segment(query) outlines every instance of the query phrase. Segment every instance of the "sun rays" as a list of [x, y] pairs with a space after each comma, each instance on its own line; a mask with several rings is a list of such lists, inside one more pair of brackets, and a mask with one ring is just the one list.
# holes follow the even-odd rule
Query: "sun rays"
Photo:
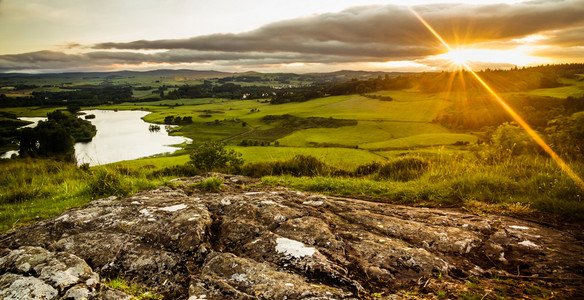
[[548, 154], [569, 177], [584, 191], [584, 182], [580, 176], [574, 172], [570, 166], [550, 147], [528, 123], [511, 108], [500, 95], [469, 66], [470, 61], [477, 59], [480, 52], [468, 50], [453, 49], [434, 29], [431, 25], [422, 18], [417, 12], [410, 8], [412, 12], [420, 21], [442, 44], [448, 50], [447, 54], [443, 54], [444, 58], [450, 59], [451, 64], [458, 67], [457, 71], [449, 83], [449, 91], [457, 72], [460, 76], [460, 80], [464, 80], [464, 71], [468, 72], [500, 105], [512, 118], [515, 122], [519, 124], [538, 145]]

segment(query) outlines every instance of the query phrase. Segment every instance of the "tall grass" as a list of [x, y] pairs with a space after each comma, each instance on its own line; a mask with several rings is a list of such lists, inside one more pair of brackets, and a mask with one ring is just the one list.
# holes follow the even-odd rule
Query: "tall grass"
[[123, 196], [163, 184], [168, 177], [150, 178], [147, 170], [130, 168], [117, 165], [97, 167], [89, 169], [82, 169], [72, 164], [47, 160], [18, 159], [0, 161], [0, 233], [16, 226], [52, 217], [57, 215], [69, 208], [82, 206], [94, 199], [113, 195], [118, 196]]
[[[584, 221], [584, 212], [583, 191], [551, 161], [540, 156], [526, 156], [502, 158], [496, 161], [467, 156], [438, 156], [434, 158], [401, 158], [382, 164], [377, 163], [360, 166], [352, 175], [357, 177], [323, 175], [314, 177], [266, 176], [262, 178], [263, 184], [289, 186], [300, 190], [324, 193], [341, 196], [357, 195], [378, 197], [380, 201], [411, 205], [465, 207], [472, 210], [477, 209], [484, 212], [503, 213], [532, 217], [555, 218], [559, 220]], [[584, 164], [576, 162], [571, 166], [583, 176]]]
[[[264, 185], [282, 185], [302, 190], [342, 196], [354, 196], [377, 197], [379, 201], [412, 205], [462, 207], [475, 211], [502, 213], [532, 217], [541, 217], [582, 222], [584, 218], [583, 192], [553, 161], [541, 156], [521, 156], [517, 157], [477, 152], [473, 155], [432, 155], [399, 157], [383, 163], [371, 163], [349, 171], [336, 169], [313, 157], [301, 155], [285, 161], [247, 164], [242, 170], [244, 174], [261, 177]], [[20, 160], [0, 160], [0, 232], [31, 222], [55, 216], [70, 208], [84, 206], [91, 200], [114, 195], [119, 197], [164, 184], [171, 178], [200, 174], [199, 170], [181, 166], [166, 168], [126, 166], [121, 163], [91, 168], [80, 168], [71, 164], [46, 160]], [[583, 177], [584, 162], [572, 162], [572, 168]], [[209, 190], [219, 191], [220, 183], [212, 183]]]

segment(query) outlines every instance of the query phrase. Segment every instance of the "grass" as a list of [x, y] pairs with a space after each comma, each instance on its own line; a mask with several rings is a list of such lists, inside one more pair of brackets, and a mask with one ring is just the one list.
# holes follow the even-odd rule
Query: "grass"
[[[490, 163], [471, 157], [448, 156], [425, 159], [426, 163], [417, 166], [407, 163], [391, 167], [386, 176], [379, 172], [366, 176], [353, 178], [326, 176], [304, 177], [293, 177], [288, 175], [263, 177], [262, 182], [266, 185], [282, 185], [305, 191], [323, 193], [339, 196], [356, 196], [377, 197], [381, 201], [403, 204], [429, 206], [465, 207], [470, 211], [507, 214], [523, 217], [546, 218], [579, 221], [584, 221], [584, 203], [582, 199], [582, 190], [554, 164], [545, 158], [526, 156]], [[572, 167], [576, 170], [584, 170], [581, 162]], [[404, 158], [400, 158], [387, 162], [386, 166], [393, 164]]]
[[276, 161], [282, 161], [290, 159], [297, 155], [308, 155], [313, 156], [333, 167], [349, 171], [355, 169], [357, 166], [375, 161], [384, 161], [385, 158], [365, 150], [345, 148], [321, 148], [299, 147], [237, 147], [230, 147], [241, 153], [243, 158], [246, 163], [250, 163]]
[[374, 150], [377, 149], [400, 148], [410, 148], [420, 146], [427, 146], [446, 145], [453, 144], [457, 142], [463, 142], [473, 144], [479, 139], [475, 136], [470, 134], [460, 133], [432, 133], [428, 134], [419, 134], [401, 138], [377, 142], [368, 143], [360, 145], [361, 148]]
[[10, 108], [2, 108], [2, 111], [14, 114], [18, 117], [46, 117], [48, 113], [52, 112], [56, 110], [61, 110], [66, 108], [64, 107], [48, 107], [50, 108], [42, 107], [12, 107]]
[[118, 277], [112, 278], [107, 278], [103, 280], [103, 284], [115, 290], [119, 290], [127, 294], [132, 296], [131, 300], [156, 299], [163, 299], [162, 296], [156, 294], [152, 292], [152, 289], [143, 285], [132, 282], [127, 280], [123, 277]]
[[202, 191], [216, 193], [220, 192], [223, 185], [223, 181], [219, 178], [215, 177], [211, 177], [200, 182], [194, 184], [191, 186]]
[[121, 197], [141, 190], [155, 187], [164, 184], [168, 177], [148, 178], [148, 170], [117, 165], [97, 167], [85, 170], [74, 165], [66, 163], [47, 160], [17, 160], [0, 160], [0, 233], [15, 227], [35, 221], [53, 217], [70, 208], [77, 207], [82, 207], [94, 199], [115, 195]]
[[[372, 149], [382, 149], [451, 144], [457, 141], [474, 142], [477, 138], [463, 133], [457, 133], [432, 122], [451, 102], [445, 93], [425, 93], [414, 90], [376, 92], [376, 94], [393, 97], [394, 101], [383, 101], [357, 95], [334, 96], [316, 99], [305, 102], [274, 105], [256, 100], [190, 99], [167, 100], [138, 103], [126, 103], [110, 106], [99, 106], [98, 109], [117, 109], [121, 110], [136, 109], [147, 110], [153, 112], [144, 117], [144, 121], [162, 124], [167, 116], [192, 117], [193, 124], [180, 126], [173, 134], [185, 136], [197, 143], [209, 141], [225, 141], [234, 145], [245, 139], [252, 139], [273, 142], [277, 140], [281, 145], [297, 147], [356, 147]], [[301, 118], [315, 117], [354, 120], [358, 121], [357, 125], [334, 128], [291, 128], [282, 122], [266, 123], [261, 119], [268, 115], [283, 115], [288, 114]]]
[[564, 78], [559, 81], [566, 86], [551, 88], [539, 89], [533, 90], [529, 92], [530, 95], [543, 96], [547, 96], [560, 98], [564, 98], [568, 96], [580, 97], [584, 95], [584, 81], [577, 80], [573, 79], [568, 79]]
[[361, 147], [365, 144], [370, 143], [407, 137], [423, 132], [430, 133], [450, 133], [447, 129], [439, 125], [422, 122], [403, 122], [381, 121], [359, 121], [356, 126], [348, 126], [337, 128], [314, 128], [297, 131], [283, 138], [279, 139], [280, 145], [293, 146], [312, 146], [320, 144], [335, 144], [347, 146], [357, 146]]
[[[437, 116], [451, 105], [454, 95], [409, 90], [381, 91], [372, 94], [391, 97], [394, 101], [384, 101], [356, 95], [326, 97], [305, 102], [274, 105], [251, 100], [201, 99], [167, 100], [94, 107], [93, 109], [146, 110], [152, 112], [143, 118], [149, 122], [162, 123], [166, 116], [192, 117], [193, 124], [180, 126], [173, 134], [192, 138], [195, 145], [207, 141], [225, 141], [231, 149], [241, 152], [246, 163], [264, 167], [275, 162], [289, 162], [270, 165], [289, 170], [297, 155], [312, 156], [332, 167], [349, 173], [366, 164], [372, 171], [359, 177], [321, 176], [306, 177], [266, 176], [262, 180], [267, 185], [284, 185], [304, 190], [339, 195], [360, 195], [397, 203], [420, 205], [464, 207], [469, 210], [527, 215], [538, 213], [575, 220], [584, 220], [584, 208], [581, 191], [548, 159], [535, 156], [492, 159], [479, 153], [469, 151], [472, 147], [451, 145], [459, 141], [474, 144], [478, 138], [469, 132], [456, 132], [433, 122]], [[16, 225], [54, 216], [69, 208], [82, 206], [95, 198], [112, 195], [122, 196], [164, 183], [169, 178], [184, 176], [195, 171], [179, 167], [189, 160], [186, 150], [174, 155], [133, 160], [85, 170], [66, 164], [46, 161], [22, 160], [0, 163], [0, 231], [5, 231]], [[267, 123], [261, 120], [264, 116], [286, 114], [301, 118], [315, 117], [356, 120], [357, 125], [334, 128], [285, 128], [285, 122]], [[559, 97], [583, 94], [584, 81], [565, 79], [563, 87], [534, 90], [522, 93]], [[20, 116], [43, 116], [57, 108], [4, 108], [3, 110]], [[150, 75], [117, 79], [113, 81], [136, 83], [156, 87], [162, 84]], [[248, 147], [234, 146], [244, 139], [278, 142], [280, 146]], [[104, 78], [71, 78], [70, 82], [99, 84]], [[165, 78], [164, 83], [175, 82], [179, 84], [196, 82], [196, 78]], [[158, 97], [149, 91], [138, 91], [135, 97]], [[580, 161], [572, 167], [578, 172], [584, 169]], [[210, 182], [208, 187], [213, 191], [216, 185]]]

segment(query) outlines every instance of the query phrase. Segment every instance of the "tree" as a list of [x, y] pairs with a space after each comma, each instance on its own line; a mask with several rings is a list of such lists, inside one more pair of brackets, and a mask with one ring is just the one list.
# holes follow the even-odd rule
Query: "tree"
[[42, 121], [34, 128], [25, 128], [20, 131], [20, 144], [19, 155], [22, 157], [52, 157], [61, 160], [74, 162], [75, 158], [74, 139], [67, 128], [53, 120]]
[[514, 123], [510, 123], [506, 122], [499, 126], [497, 128], [493, 134], [492, 139], [493, 145], [511, 155], [532, 154], [542, 152], [539, 147], [532, 139], [525, 130]]
[[164, 119], [164, 124], [172, 124], [174, 120], [174, 116], [166, 116]]
[[226, 149], [224, 143], [206, 142], [194, 150], [190, 155], [190, 161], [187, 163], [193, 165], [198, 169], [202, 171], [223, 170], [236, 170], [240, 169], [243, 163], [243, 160], [240, 153], [232, 149]]
[[568, 117], [562, 116], [549, 122], [545, 131], [551, 144], [552, 148], [566, 156], [574, 158], [581, 158], [584, 154], [584, 112], [577, 112]]

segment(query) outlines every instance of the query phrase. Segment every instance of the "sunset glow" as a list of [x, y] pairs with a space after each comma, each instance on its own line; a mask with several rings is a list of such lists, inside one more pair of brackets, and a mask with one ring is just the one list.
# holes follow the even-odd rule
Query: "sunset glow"
[[[454, 1], [428, 0], [395, 1], [367, 0], [312, 1], [304, 0], [289, 2], [261, 0], [240, 1], [226, 0], [209, 1], [107, 0], [97, 2], [61, 0], [0, 0], [0, 36], [6, 41], [0, 49], [0, 72], [29, 72], [36, 73], [77, 71], [143, 70], [147, 68], [167, 68], [176, 69], [201, 66], [220, 71], [253, 70], [267, 72], [278, 72], [276, 65], [296, 70], [308, 65], [306, 72], [340, 70], [349, 66], [353, 69], [414, 72], [450, 70], [453, 65], [465, 63], [476, 70], [498, 68], [503, 69], [549, 63], [582, 62], [584, 54], [580, 36], [584, 29], [584, 0], [503, 1], [491, 0], [476, 1], [458, 0]], [[453, 49], [434, 47], [435, 39], [412, 13], [411, 8], [434, 26]]]
[[413, 9], [412, 11], [428, 30], [443, 44], [445, 48], [450, 51], [446, 54], [451, 54], [451, 60], [453, 64], [461, 66], [465, 70], [471, 73], [473, 76], [504, 109], [512, 118], [515, 122], [521, 126], [534, 141], [546, 152], [571, 179], [584, 191], [584, 180], [577, 174], [573, 170], [541, 137], [524, 119], [516, 113], [497, 92], [492, 89], [490, 85], [481, 78], [472, 68], [468, 66], [467, 52], [462, 52], [452, 49], [432, 26], [418, 14]]
[[533, 57], [528, 55], [523, 51], [515, 49], [516, 50], [502, 50], [480, 49], [469, 49], [459, 48], [457, 49], [453, 49], [446, 53], [433, 57], [436, 59], [443, 59], [451, 61], [456, 66], [461, 67], [465, 65], [469, 65], [475, 62], [497, 64], [508, 64], [520, 66], [537, 65], [535, 64], [549, 63], [549, 61], [538, 57]]

